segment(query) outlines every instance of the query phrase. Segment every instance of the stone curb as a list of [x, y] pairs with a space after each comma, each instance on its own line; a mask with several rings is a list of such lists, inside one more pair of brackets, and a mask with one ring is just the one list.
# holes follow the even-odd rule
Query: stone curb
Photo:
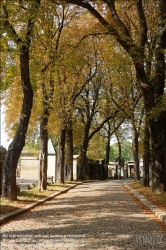
[[90, 182], [95, 182], [99, 180], [89, 180], [85, 181], [79, 182], [67, 188], [55, 193], [53, 193], [50, 195], [46, 197], [36, 201], [27, 205], [23, 208], [18, 209], [14, 211], [0, 216], [0, 225], [1, 225], [7, 222], [11, 219], [16, 217], [16, 216], [25, 212], [45, 202], [46, 201], [47, 201], [59, 195], [67, 192], [71, 189], [74, 188], [79, 185], [82, 184]]
[[144, 196], [137, 191], [130, 187], [129, 185], [125, 184], [124, 184], [127, 189], [129, 189], [132, 194], [136, 197], [148, 208], [164, 223], [166, 226], [166, 213], [164, 212], [152, 203], [147, 200]]
[[1, 225], [13, 218], [20, 214], [25, 212], [45, 202], [46, 201], [47, 201], [59, 195], [64, 193], [77, 186], [78, 185], [82, 184], [82, 182], [79, 182], [75, 184], [58, 192], [54, 193], [53, 193], [50, 195], [34, 202], [27, 205], [23, 208], [18, 209], [14, 211], [0, 216], [0, 225]]

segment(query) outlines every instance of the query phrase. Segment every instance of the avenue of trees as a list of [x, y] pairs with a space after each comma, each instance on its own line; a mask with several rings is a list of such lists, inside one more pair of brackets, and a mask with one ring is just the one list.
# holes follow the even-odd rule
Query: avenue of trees
[[68, 165], [69, 172], [66, 179], [73, 180], [73, 152], [77, 151], [79, 155], [79, 168], [78, 179], [85, 180], [85, 163], [87, 155], [93, 155], [100, 159], [105, 158], [106, 163], [116, 155], [110, 147], [110, 142], [113, 136], [116, 137], [119, 162], [125, 157], [131, 157], [124, 152], [124, 147], [131, 147], [125, 143], [130, 135], [132, 142], [132, 154], [135, 172], [134, 179], [139, 181], [139, 158], [143, 157], [144, 165], [143, 186], [149, 186], [149, 162], [152, 161], [152, 191], [160, 193], [166, 190], [166, 104], [165, 67], [166, 37], [166, 0], [132, 0], [128, 1], [114, 0], [99, 0], [95, 1], [71, 0], [47, 1], [41, 0], [17, 1], [3, 0], [1, 4], [1, 60], [1, 81], [0, 86], [3, 93], [6, 117], [6, 130], [12, 141], [9, 146], [5, 161], [4, 172], [3, 197], [13, 200], [17, 199], [16, 184], [16, 170], [18, 161], [25, 144], [34, 145], [39, 145], [40, 155], [38, 189], [43, 190], [47, 189], [47, 146], [48, 138], [51, 138], [57, 149], [58, 156], [56, 174], [56, 182], [65, 182], [64, 165]]

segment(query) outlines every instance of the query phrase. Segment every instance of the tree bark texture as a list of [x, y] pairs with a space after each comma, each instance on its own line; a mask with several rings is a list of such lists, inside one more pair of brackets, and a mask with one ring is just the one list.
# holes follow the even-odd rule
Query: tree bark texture
[[47, 165], [48, 159], [47, 161], [48, 153], [48, 124], [49, 118], [51, 111], [52, 107], [51, 105], [53, 101], [54, 85], [52, 81], [50, 81], [50, 91], [47, 91], [45, 84], [43, 82], [40, 86], [42, 91], [42, 106], [43, 110], [40, 119], [40, 145], [39, 162], [39, 166], [38, 185], [38, 189], [41, 190], [46, 190], [47, 188]]
[[136, 128], [134, 122], [132, 125], [132, 149], [133, 153], [134, 165], [134, 179], [135, 181], [140, 180], [139, 165], [139, 161], [138, 146], [138, 136], [139, 138], [138, 132]]
[[109, 164], [110, 150], [110, 138], [107, 138], [106, 152], [106, 164], [108, 165]]
[[143, 178], [142, 183], [144, 187], [148, 187], [149, 185], [149, 163], [150, 165], [149, 158], [150, 142], [150, 137], [149, 130], [147, 122], [145, 123], [144, 138], [144, 147], [143, 162]]
[[158, 119], [158, 120], [154, 122], [150, 121], [149, 123], [150, 131], [152, 146], [152, 156], [153, 160], [152, 167], [152, 191], [154, 191], [157, 193], [161, 193], [162, 191], [166, 191], [166, 185], [165, 181], [166, 177], [166, 170], [165, 161], [166, 155], [164, 155], [165, 153], [165, 145], [163, 140], [162, 139], [162, 132], [163, 134], [161, 123], [161, 119]]
[[17, 198], [16, 183], [16, 170], [18, 161], [22, 150], [25, 144], [25, 140], [28, 126], [31, 113], [31, 111], [33, 103], [33, 93], [30, 81], [29, 70], [29, 49], [26, 45], [22, 45], [20, 49], [20, 63], [21, 77], [21, 81], [23, 93], [23, 99], [21, 113], [16, 133], [12, 142], [9, 146], [5, 161], [4, 168], [4, 178], [3, 191], [2, 193], [3, 197], [8, 198], [11, 200], [16, 200]]
[[82, 148], [82, 150], [80, 154], [80, 164], [78, 170], [77, 179], [80, 180], [85, 180], [86, 176], [85, 170], [86, 168], [86, 154], [88, 146], [89, 145], [85, 145], [85, 143]]
[[59, 134], [58, 143], [58, 157], [57, 155], [58, 159], [57, 162], [56, 179], [56, 183], [64, 183], [64, 173], [65, 175], [64, 171], [65, 157], [65, 142], [66, 132], [66, 128], [62, 129], [61, 129]]
[[73, 181], [73, 137], [72, 124], [70, 124], [68, 128], [67, 126], [66, 133], [66, 152], [67, 150], [66, 155], [66, 165], [67, 171], [66, 176], [66, 180]]
[[40, 144], [39, 161], [39, 171], [38, 188], [40, 190], [46, 190], [47, 188], [47, 171], [48, 165], [47, 167], [48, 147], [48, 131], [47, 127], [48, 125], [48, 121], [49, 113], [47, 107], [44, 107], [43, 113], [41, 117], [40, 124]]
[[89, 143], [89, 133], [90, 129], [91, 119], [89, 119], [89, 120], [85, 126], [85, 127], [82, 143], [82, 149], [80, 155], [80, 164], [78, 170], [77, 178], [81, 180], [85, 180], [86, 174], [86, 155]]
[[[145, 74], [144, 70], [141, 71], [136, 64], [137, 77], [144, 100], [144, 103], [147, 120], [150, 134], [152, 151], [152, 191], [158, 193], [162, 193], [160, 192], [166, 191], [166, 182], [163, 180], [166, 180], [166, 153], [165, 155], [166, 141], [165, 126], [163, 126], [165, 118], [165, 112], [163, 117], [162, 111], [158, 116], [157, 119], [149, 117], [150, 112], [155, 108], [158, 102], [157, 99], [160, 99], [164, 93], [164, 82], [162, 78], [164, 78], [162, 76], [160, 80], [156, 81], [157, 75], [153, 81], [154, 82], [149, 82], [146, 77]], [[162, 63], [164, 62], [157, 62], [160, 64], [164, 64]], [[163, 65], [163, 71], [166, 67]]]
[[164, 190], [166, 193], [166, 111], [164, 112], [162, 112], [161, 116], [162, 128], [162, 132], [163, 144], [164, 148], [163, 149], [165, 157], [165, 168], [163, 170], [163, 176]]

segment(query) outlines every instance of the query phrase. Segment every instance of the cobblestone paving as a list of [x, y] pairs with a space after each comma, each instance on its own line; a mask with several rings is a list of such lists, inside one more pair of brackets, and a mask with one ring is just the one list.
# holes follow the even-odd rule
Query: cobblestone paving
[[79, 185], [73, 189], [45, 203], [18, 217], [1, 227], [1, 249], [37, 250], [41, 249], [45, 250], [58, 249], [62, 250], [65, 249], [120, 249], [134, 250], [139, 249], [166, 249], [166, 227], [157, 221], [152, 213], [148, 212], [140, 207], [136, 201], [121, 187], [122, 181], [104, 181], [100, 182], [86, 183]]

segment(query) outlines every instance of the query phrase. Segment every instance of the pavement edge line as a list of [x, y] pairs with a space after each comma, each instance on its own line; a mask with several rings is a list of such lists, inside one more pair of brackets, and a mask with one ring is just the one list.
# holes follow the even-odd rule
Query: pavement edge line
[[71, 189], [74, 188], [79, 185], [90, 182], [95, 182], [99, 180], [87, 180], [85, 181], [79, 182], [75, 184], [73, 184], [73, 185], [58, 192], [54, 193], [53, 193], [50, 195], [39, 200], [33, 202], [27, 205], [23, 208], [22, 208], [15, 210], [12, 212], [2, 215], [0, 215], [0, 225], [2, 225], [7, 222], [11, 219], [15, 218], [16, 216], [28, 211], [29, 210], [39, 205], [40, 205], [46, 201], [47, 201], [61, 194], [65, 193]]
[[65, 193], [71, 189], [74, 188], [79, 185], [83, 183], [84, 182], [79, 182], [67, 188], [65, 188], [65, 189], [55, 193], [53, 193], [50, 195], [39, 200], [33, 202], [27, 205], [23, 208], [22, 208], [15, 210], [14, 211], [0, 216], [0, 225], [1, 225], [7, 222], [11, 219], [16, 217], [16, 216], [21, 214], [39, 205], [40, 205], [46, 201], [47, 201], [61, 194]]
[[130, 187], [128, 184], [124, 184], [125, 187], [136, 197], [149, 209], [165, 224], [166, 226], [166, 213], [164, 212], [156, 206], [150, 202], [141, 194], [137, 191]]

